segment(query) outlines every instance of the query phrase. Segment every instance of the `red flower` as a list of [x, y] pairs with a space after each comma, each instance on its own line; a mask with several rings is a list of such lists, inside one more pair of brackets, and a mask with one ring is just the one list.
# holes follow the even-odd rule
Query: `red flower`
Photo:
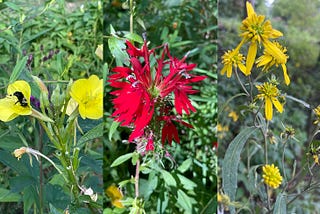
[[[111, 86], [118, 89], [110, 93], [117, 97], [112, 100], [115, 110], [112, 116], [116, 121], [121, 122], [123, 126], [130, 126], [134, 128], [129, 138], [130, 142], [145, 135], [145, 129], [149, 127], [152, 118], [156, 118], [160, 115], [161, 121], [165, 121], [162, 131], [162, 138], [168, 139], [170, 145], [172, 139], [179, 142], [177, 131], [171, 120], [175, 120], [183, 124], [182, 120], [177, 120], [171, 117], [167, 118], [157, 110], [174, 95], [174, 105], [178, 114], [182, 115], [183, 111], [188, 114], [192, 111], [196, 111], [188, 97], [189, 94], [193, 94], [197, 92], [189, 84], [200, 81], [206, 78], [205, 76], [196, 76], [189, 73], [197, 65], [184, 63], [186, 56], [180, 60], [171, 56], [167, 45], [161, 46], [163, 49], [160, 59], [157, 59], [154, 53], [156, 49], [148, 50], [146, 39], [141, 49], [136, 48], [133, 44], [127, 41], [127, 52], [130, 58], [131, 67], [116, 67], [111, 70], [115, 73], [109, 76], [109, 81]], [[155, 64], [151, 67], [150, 62], [152, 55], [156, 60]]]

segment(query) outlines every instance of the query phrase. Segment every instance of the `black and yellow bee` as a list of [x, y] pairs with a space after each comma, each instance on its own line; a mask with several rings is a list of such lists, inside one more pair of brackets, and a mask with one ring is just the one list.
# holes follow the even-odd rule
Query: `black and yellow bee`
[[28, 106], [28, 103], [22, 92], [18, 91], [14, 92], [13, 95], [17, 97], [18, 101], [14, 104], [20, 103], [21, 106], [24, 107]]

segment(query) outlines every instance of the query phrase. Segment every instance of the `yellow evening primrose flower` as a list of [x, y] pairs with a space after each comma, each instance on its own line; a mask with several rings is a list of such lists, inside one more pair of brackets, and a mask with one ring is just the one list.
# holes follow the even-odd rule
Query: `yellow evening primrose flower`
[[22, 147], [18, 149], [15, 149], [13, 153], [15, 157], [19, 160], [21, 159], [19, 158], [23, 157], [21, 156], [27, 152], [27, 147]]
[[263, 175], [262, 175], [264, 183], [274, 189], [278, 188], [280, 185], [282, 181], [282, 177], [279, 171], [279, 168], [275, 166], [273, 165], [275, 164], [268, 165], [268, 164], [263, 166]]
[[281, 104], [277, 98], [280, 94], [279, 91], [275, 85], [271, 83], [266, 82], [261, 85], [258, 85], [256, 86], [259, 92], [259, 93], [256, 97], [256, 98], [265, 100], [265, 116], [267, 120], [271, 120], [273, 115], [273, 104], [277, 110], [281, 113], [282, 113], [283, 109], [283, 105]]
[[18, 80], [8, 86], [7, 90], [7, 94], [5, 98], [1, 99], [0, 100], [0, 120], [6, 122], [10, 121], [14, 119], [20, 115], [31, 115], [32, 113], [32, 109], [30, 105], [30, 101], [31, 91], [30, 85], [25, 81], [21, 80]]
[[256, 57], [258, 46], [261, 42], [264, 47], [269, 49], [271, 55], [278, 59], [280, 65], [286, 62], [286, 57], [284, 53], [268, 39], [274, 39], [279, 37], [283, 35], [280, 31], [273, 29], [270, 20], [265, 21], [265, 16], [256, 14], [252, 6], [249, 2], [246, 2], [247, 14], [247, 18], [244, 19], [239, 29], [243, 32], [239, 35], [243, 38], [242, 42], [250, 42], [249, 48], [246, 61], [246, 73], [250, 73], [254, 63]]
[[123, 196], [120, 190], [114, 185], [112, 185], [108, 187], [105, 192], [107, 195], [111, 200], [112, 205], [119, 208], [124, 208], [123, 203], [122, 205], [121, 201], [123, 197]]
[[263, 66], [263, 71], [267, 71], [268, 69], [274, 65], [276, 65], [276, 67], [278, 67], [279, 63], [282, 67], [285, 83], [287, 85], [291, 84], [290, 83], [290, 79], [287, 73], [286, 62], [288, 58], [289, 57], [285, 54], [287, 51], [287, 49], [279, 44], [280, 43], [273, 41], [275, 42], [272, 42], [275, 46], [279, 48], [286, 57], [286, 60], [281, 62], [282, 61], [280, 61], [272, 55], [271, 51], [269, 48], [265, 48], [262, 56], [259, 57], [256, 62], [257, 63], [257, 67], [259, 67]]
[[92, 75], [87, 79], [80, 79], [75, 81], [71, 87], [70, 94], [71, 98], [77, 102], [78, 103], [80, 116], [84, 119], [88, 118], [91, 119], [100, 119], [103, 115], [103, 80], [98, 78], [96, 75]]

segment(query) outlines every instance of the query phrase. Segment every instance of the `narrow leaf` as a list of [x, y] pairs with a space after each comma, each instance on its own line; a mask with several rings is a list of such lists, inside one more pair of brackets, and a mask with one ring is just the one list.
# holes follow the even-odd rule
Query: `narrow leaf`
[[[255, 127], [247, 127], [238, 134], [232, 141], [228, 147], [223, 161], [222, 170], [222, 176], [223, 188], [224, 192], [228, 195], [231, 201], [234, 201], [235, 199], [236, 192], [237, 188], [237, 177], [238, 167], [240, 160], [240, 155], [243, 148], [245, 144], [250, 136], [256, 129]], [[235, 213], [235, 209], [230, 209], [231, 213]]]
[[113, 123], [111, 125], [108, 136], [110, 142], [112, 137], [112, 136], [115, 132], [116, 131], [118, 126], [119, 126], [120, 123], [115, 121], [113, 121]]
[[24, 68], [25, 68], [28, 57], [29, 56], [26, 56], [24, 57], [20, 60], [19, 60], [14, 68], [9, 80], [9, 83], [12, 83], [17, 80]]
[[286, 194], [284, 193], [280, 193], [277, 197], [273, 212], [273, 214], [285, 214], [287, 213], [286, 206], [287, 202], [286, 198]]
[[114, 167], [119, 165], [126, 161], [132, 157], [134, 153], [130, 153], [123, 155], [117, 158], [111, 165], [111, 167]]

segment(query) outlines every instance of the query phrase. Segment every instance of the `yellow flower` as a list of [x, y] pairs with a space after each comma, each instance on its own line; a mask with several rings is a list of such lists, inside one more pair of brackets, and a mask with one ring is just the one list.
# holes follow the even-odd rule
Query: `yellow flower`
[[228, 115], [228, 117], [231, 117], [235, 123], [237, 121], [239, 117], [235, 111], [231, 111]]
[[287, 73], [286, 62], [288, 57], [285, 53], [287, 52], [287, 49], [279, 44], [278, 42], [272, 42], [275, 46], [279, 48], [284, 55], [286, 56], [286, 60], [281, 62], [276, 58], [273, 56], [271, 52], [272, 52], [269, 48], [265, 48], [262, 56], [257, 59], [256, 64], [257, 62], [257, 67], [264, 66], [263, 69], [263, 71], [267, 71], [268, 69], [274, 65], [275, 65], [278, 67], [279, 64], [281, 64], [283, 72], [285, 83], [287, 85], [291, 84], [290, 83], [290, 79]]
[[274, 164], [270, 165], [266, 164], [268, 165], [263, 166], [263, 175], [262, 175], [264, 183], [274, 189], [278, 188], [282, 181], [282, 177], [279, 171], [278, 167], [275, 167]]
[[110, 197], [112, 205], [119, 208], [124, 208], [123, 204], [121, 202], [121, 198], [122, 200], [123, 196], [120, 190], [114, 185], [112, 185], [108, 187], [105, 192], [106, 192], [107, 196]]
[[315, 123], [313, 124], [317, 124], [320, 123], [320, 105], [318, 106], [314, 109], [313, 110], [317, 118], [317, 120], [313, 122]]
[[88, 118], [91, 119], [98, 119], [102, 117], [103, 115], [103, 84], [102, 79], [99, 79], [96, 75], [92, 75], [87, 79], [80, 79], [74, 82], [72, 86], [71, 87], [70, 94], [72, 98], [73, 99], [78, 103], [80, 116], [84, 119]]
[[227, 52], [226, 51], [222, 57], [222, 62], [224, 65], [224, 66], [221, 71], [221, 75], [224, 75], [226, 71], [227, 73], [227, 77], [230, 78], [232, 74], [232, 67], [235, 67], [235, 70], [238, 66], [241, 71], [242, 72], [246, 75], [251, 74], [246, 72], [246, 68], [243, 63], [244, 59], [244, 57], [243, 55], [239, 53], [239, 48], [237, 48], [230, 51], [229, 49]]
[[13, 153], [15, 157], [19, 160], [22, 156], [23, 154], [27, 152], [27, 147], [22, 147], [18, 149], [15, 149]]
[[8, 86], [7, 90], [7, 94], [6, 98], [0, 99], [0, 120], [6, 122], [10, 121], [14, 119], [20, 115], [28, 115], [32, 114], [32, 109], [30, 105], [30, 101], [31, 91], [30, 85], [25, 81], [21, 80], [18, 80]]
[[249, 2], [246, 2], [247, 14], [247, 18], [243, 20], [240, 29], [243, 32], [239, 35], [243, 37], [242, 42], [250, 42], [250, 44], [246, 61], [246, 73], [250, 73], [256, 57], [258, 46], [261, 42], [264, 47], [269, 49], [271, 55], [278, 59], [281, 65], [286, 62], [286, 55], [268, 39], [274, 39], [279, 37], [283, 35], [280, 31], [273, 29], [270, 20], [265, 21], [265, 16], [256, 14], [252, 6]]
[[316, 165], [317, 163], [319, 166], [319, 158], [317, 154], [315, 154], [312, 156]]
[[259, 99], [264, 99], [265, 103], [265, 116], [267, 120], [271, 120], [273, 115], [273, 104], [277, 110], [281, 113], [282, 113], [283, 109], [283, 105], [281, 104], [277, 98], [280, 94], [279, 91], [275, 85], [271, 83], [266, 82], [261, 85], [258, 85], [256, 86], [260, 94], [259, 94], [255, 97]]

